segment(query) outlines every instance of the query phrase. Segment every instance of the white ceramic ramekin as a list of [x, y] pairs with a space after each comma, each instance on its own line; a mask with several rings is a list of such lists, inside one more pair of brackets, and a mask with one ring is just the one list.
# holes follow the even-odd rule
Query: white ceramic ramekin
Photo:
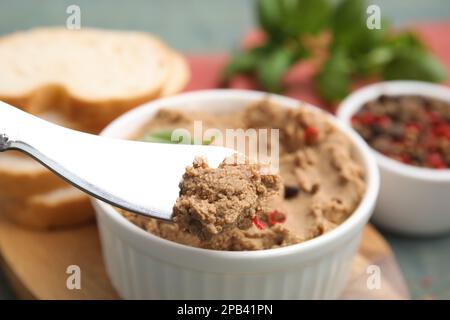
[[[357, 249], [363, 228], [371, 215], [379, 189], [379, 178], [376, 163], [367, 146], [356, 133], [329, 116], [330, 120], [348, 135], [355, 144], [356, 153], [364, 165], [367, 181], [367, 190], [360, 204], [351, 217], [336, 229], [315, 239], [299, 244], [281, 248], [260, 251], [232, 252], [207, 250], [186, 246], [163, 239], [148, 233], [129, 222], [111, 206], [95, 199], [93, 201], [97, 214], [103, 252], [108, 274], [121, 297], [128, 299], [312, 299], [333, 299], [339, 296], [346, 284], [351, 268], [351, 261]], [[194, 108], [218, 114], [242, 109], [251, 103], [267, 97], [265, 93], [239, 90], [210, 90], [184, 94], [151, 102], [127, 113], [113, 122], [101, 134], [105, 136], [123, 138], [128, 136], [150, 119], [159, 108], [180, 108], [186, 110]], [[293, 99], [272, 95], [270, 99], [282, 106], [289, 108], [298, 106], [299, 102]], [[304, 108], [315, 108], [310, 106]]]
[[[389, 158], [372, 149], [380, 169], [381, 181], [380, 195], [377, 202], [373, 220], [377, 225], [395, 232], [416, 235], [433, 235], [450, 231], [450, 170], [437, 170], [410, 166]], [[362, 106], [365, 102], [375, 99], [383, 94], [390, 95], [416, 95], [427, 96], [450, 102], [450, 89], [442, 86], [423, 82], [411, 81], [388, 81], [367, 86], [353, 93], [340, 104], [337, 116], [351, 127], [351, 118]]]

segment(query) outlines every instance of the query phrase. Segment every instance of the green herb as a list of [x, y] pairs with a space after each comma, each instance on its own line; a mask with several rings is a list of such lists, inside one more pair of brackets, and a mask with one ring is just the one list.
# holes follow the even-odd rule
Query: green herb
[[345, 52], [341, 50], [336, 50], [325, 63], [319, 74], [317, 75], [316, 80], [317, 88], [320, 95], [325, 99], [329, 101], [336, 101], [345, 97], [349, 91], [350, 85], [350, 78], [352, 67], [351, 62]]
[[331, 33], [331, 40], [322, 44], [319, 50], [327, 52], [327, 58], [323, 61], [315, 79], [315, 84], [318, 92], [326, 101], [338, 101], [349, 93], [352, 80], [369, 76], [384, 79], [411, 79], [435, 82], [443, 81], [446, 77], [445, 68], [433, 57], [415, 34], [408, 31], [393, 33], [388, 32], [389, 23], [385, 20], [381, 20], [381, 29], [370, 30], [366, 25], [367, 15], [366, 10], [367, 4], [362, 0], [342, 0], [333, 6], [336, 1], [328, 0], [257, 0], [256, 11], [259, 25], [266, 34], [267, 41], [261, 45], [235, 54], [223, 71], [223, 80], [225, 84], [235, 75], [242, 74], [254, 76], [263, 89], [272, 92], [279, 92], [283, 90], [282, 79], [292, 66], [301, 60], [314, 56], [316, 48], [312, 48], [308, 41], [312, 36], [320, 38], [320, 34]]
[[366, 24], [367, 15], [365, 13], [365, 5], [364, 1], [358, 0], [341, 0], [338, 4], [332, 17], [331, 30], [333, 35], [333, 39], [330, 48], [331, 51], [337, 47], [344, 48], [351, 55], [355, 56], [355, 55], [367, 53], [368, 51], [381, 44], [386, 34], [387, 24], [386, 20], [381, 22], [381, 29], [369, 30]]
[[258, 18], [259, 23], [262, 29], [266, 31], [272, 38], [277, 39], [279, 35], [283, 35], [281, 31], [283, 20], [283, 10], [281, 1], [265, 0], [259, 0], [256, 6]]
[[143, 137], [140, 139], [141, 141], [159, 143], [178, 143], [181, 141], [175, 142], [177, 141], [172, 141], [172, 130], [157, 130], [159, 131], [154, 131], [145, 133]]
[[256, 72], [257, 78], [259, 82], [265, 88], [269, 91], [274, 92], [279, 92], [282, 90], [281, 81], [283, 75], [289, 69], [293, 62], [293, 53], [289, 50], [282, 47], [266, 55], [264, 61], [259, 61], [256, 67]]
[[[187, 144], [194, 144], [194, 140], [187, 136], [185, 140], [183, 137], [178, 137], [178, 140], [175, 140], [172, 135], [174, 130], [168, 130], [164, 129], [162, 130], [158, 130], [145, 133], [143, 137], [139, 140], [146, 142], [159, 143], [178, 144], [182, 143]], [[215, 135], [210, 138], [202, 141], [202, 145], [209, 145], [215, 141]]]
[[417, 49], [407, 50], [406, 49], [397, 52], [395, 56], [386, 66], [383, 70], [382, 73], [383, 78], [390, 80], [405, 79], [422, 80], [432, 82], [440, 82], [446, 79], [446, 73], [441, 64], [428, 53]]
[[211, 136], [209, 139], [205, 139], [202, 141], [202, 145], [208, 145], [212, 144], [215, 140], [216, 137], [215, 136]]
[[328, 0], [281, 0], [277, 1], [271, 0], [259, 0], [257, 3], [257, 15], [259, 24], [264, 31], [270, 36], [272, 40], [280, 41], [297, 37], [302, 34], [314, 34], [320, 31], [328, 24], [331, 11], [331, 6]]

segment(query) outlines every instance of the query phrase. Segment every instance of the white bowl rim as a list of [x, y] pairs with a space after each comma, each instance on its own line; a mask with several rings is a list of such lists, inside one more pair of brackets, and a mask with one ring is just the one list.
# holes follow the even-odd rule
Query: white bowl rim
[[288, 256], [301, 253], [306, 256], [310, 256], [317, 252], [319, 248], [333, 248], [338, 241], [354, 235], [355, 230], [357, 230], [369, 220], [370, 216], [378, 195], [380, 181], [378, 168], [375, 160], [369, 148], [359, 135], [330, 114], [316, 107], [301, 101], [279, 95], [250, 90], [234, 89], [213, 89], [188, 92], [169, 97], [163, 98], [149, 102], [127, 112], [112, 122], [102, 131], [100, 135], [117, 137], [115, 132], [117, 127], [128, 121], [141, 117], [148, 113], [151, 117], [154, 112], [162, 107], [166, 107], [190, 103], [212, 97], [216, 99], [245, 98], [254, 101], [261, 100], [268, 97], [272, 101], [286, 107], [303, 106], [319, 112], [323, 112], [336, 127], [344, 132], [351, 140], [359, 154], [365, 170], [367, 184], [365, 193], [358, 206], [349, 218], [333, 230], [320, 236], [304, 242], [279, 248], [250, 251], [223, 251], [199, 248], [177, 243], [154, 235], [138, 227], [126, 219], [112, 206], [97, 199], [92, 199], [109, 217], [132, 233], [147, 241], [151, 241], [174, 251], [194, 254], [200, 257], [225, 259], [229, 261], [245, 261]]
[[[419, 81], [407, 80], [397, 80], [393, 81], [385, 81], [365, 86], [355, 91], [342, 101], [337, 110], [337, 117], [351, 127], [351, 117], [362, 107], [364, 103], [370, 101], [383, 94], [396, 94], [400, 95], [405, 94], [431, 97], [450, 102], [450, 88], [442, 85]], [[450, 169], [438, 169], [425, 168], [406, 164], [388, 157], [369, 146], [370, 149], [374, 154], [378, 164], [382, 168], [391, 172], [397, 173], [403, 176], [410, 177], [421, 180], [442, 183], [446, 183], [450, 182]]]

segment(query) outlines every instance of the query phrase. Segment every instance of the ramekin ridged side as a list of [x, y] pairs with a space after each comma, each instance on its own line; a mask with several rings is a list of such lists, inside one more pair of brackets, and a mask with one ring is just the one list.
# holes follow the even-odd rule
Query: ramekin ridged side
[[[341, 225], [334, 230], [324, 235], [300, 244], [268, 250], [234, 252], [209, 250], [191, 247], [172, 242], [148, 233], [129, 222], [111, 206], [100, 201], [92, 199], [96, 211], [103, 253], [108, 274], [119, 295], [127, 299], [337, 299], [345, 287], [351, 270], [352, 259], [357, 250], [363, 229], [372, 212], [378, 192], [379, 184], [378, 172], [375, 161], [365, 143], [357, 135], [330, 116], [331, 121], [351, 138], [364, 166], [367, 177], [367, 190], [360, 204], [353, 214]], [[102, 134], [112, 137], [126, 137], [151, 117], [158, 108], [167, 107], [200, 106], [211, 112], [214, 108], [236, 110], [250, 103], [267, 97], [265, 93], [240, 90], [210, 90], [185, 94], [150, 103], [129, 112], [112, 123]], [[272, 101], [288, 108], [298, 106], [299, 102], [285, 97], [270, 95]]]
[[97, 206], [97, 214], [103, 252], [109, 277], [122, 298], [129, 299], [337, 299], [344, 288], [350, 273], [352, 259], [358, 246], [361, 232], [357, 232], [345, 241], [318, 256], [306, 261], [300, 261], [296, 264], [286, 267], [268, 268], [264, 271], [254, 272], [228, 272], [197, 269], [184, 265], [182, 256], [177, 264], [162, 260], [157, 255], [149, 251], [145, 251], [135, 245], [134, 241], [123, 234], [123, 229], [117, 228], [117, 224]]

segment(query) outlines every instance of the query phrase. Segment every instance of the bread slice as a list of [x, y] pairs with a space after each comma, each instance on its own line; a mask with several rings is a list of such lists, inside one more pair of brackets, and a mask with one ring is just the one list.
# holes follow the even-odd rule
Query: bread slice
[[[53, 173], [36, 161], [18, 152], [8, 151], [0, 155], [0, 214], [5, 214], [14, 221], [28, 227], [45, 229], [70, 226], [91, 220], [95, 216], [88, 196], [77, 189], [68, 185], [64, 180]], [[55, 117], [55, 122], [60, 122], [59, 118]], [[51, 115], [47, 114], [46, 119]]]
[[119, 115], [133, 107], [159, 96], [167, 78], [173, 78], [176, 73], [172, 65], [173, 59], [168, 48], [158, 39], [145, 33], [112, 31], [84, 28], [80, 30], [70, 30], [63, 28], [41, 28], [15, 33], [0, 39], [0, 99], [35, 114], [49, 108], [48, 100], [57, 95], [62, 104], [51, 104], [50, 108], [55, 108], [73, 121], [85, 123], [86, 127], [100, 129]]
[[188, 65], [185, 59], [178, 53], [172, 51], [168, 53], [171, 55], [171, 64], [169, 73], [164, 85], [161, 91], [160, 96], [169, 96], [178, 93], [184, 89], [190, 78], [190, 70]]
[[[0, 197], [23, 197], [52, 190], [59, 187], [67, 186], [67, 183], [62, 179], [54, 174], [35, 160], [16, 151], [9, 151], [0, 154]], [[47, 111], [39, 114], [39, 117], [65, 127], [84, 131], [88, 131], [83, 126], [67, 120], [65, 117], [53, 111]]]
[[27, 227], [42, 229], [51, 229], [63, 227], [67, 227], [91, 221], [94, 216], [94, 211], [90, 203], [89, 197], [77, 189], [70, 187], [63, 187], [47, 192], [35, 195], [25, 199], [21, 198], [10, 198], [0, 197], [0, 214], [3, 214], [13, 221]]
[[[8, 151], [0, 155], [0, 213], [6, 214], [10, 219], [27, 227], [43, 229], [49, 229], [79, 224], [93, 219], [94, 213], [88, 196], [68, 184], [61, 178], [54, 174], [42, 165], [33, 159], [16, 151]], [[42, 118], [57, 124], [74, 129], [83, 130], [82, 126], [68, 120], [63, 116], [53, 111], [47, 111], [38, 115]]]
[[[69, 128], [92, 133], [97, 133], [117, 116], [140, 104], [161, 96], [173, 94], [182, 90], [188, 81], [190, 74], [189, 69], [183, 57], [163, 44], [159, 39], [145, 33], [109, 31], [84, 28], [80, 30], [68, 30], [64, 28], [42, 28], [13, 34], [0, 38], [0, 99], [47, 120]], [[0, 209], [17, 222], [31, 227], [50, 228], [75, 224], [91, 219], [93, 212], [87, 196], [72, 187], [37, 162], [19, 153], [7, 152], [0, 155]]]
[[24, 197], [35, 194], [52, 190], [56, 188], [65, 186], [66, 184], [62, 179], [53, 174], [43, 166], [37, 162], [16, 152], [11, 151], [0, 155], [0, 197]]

